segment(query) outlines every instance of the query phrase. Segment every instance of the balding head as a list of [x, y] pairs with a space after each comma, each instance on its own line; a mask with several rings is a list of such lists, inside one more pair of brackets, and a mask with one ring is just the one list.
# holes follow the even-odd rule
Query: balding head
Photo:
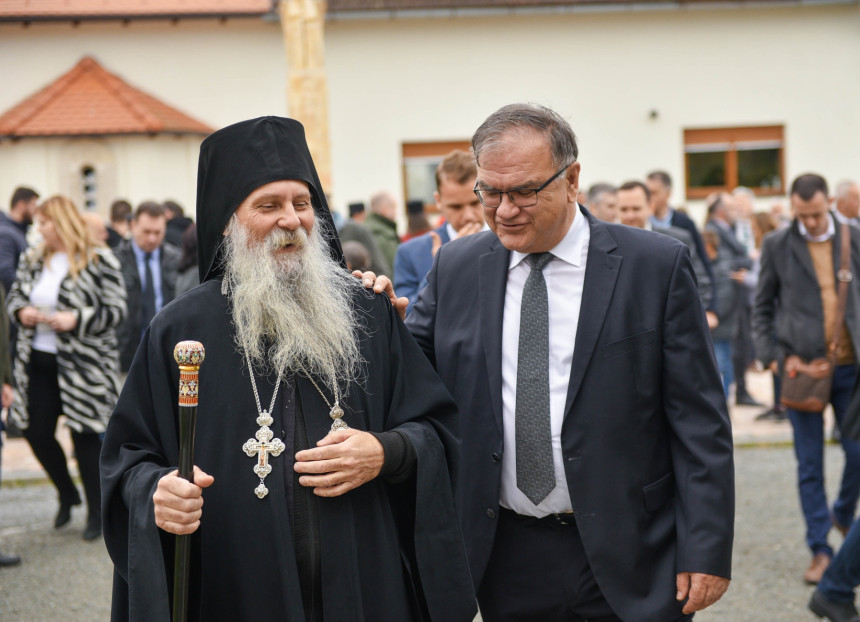
[[855, 182], [846, 180], [837, 185], [835, 191], [835, 199], [836, 209], [847, 218], [857, 218], [860, 213], [860, 186]]
[[397, 216], [397, 201], [391, 193], [383, 191], [373, 195], [370, 200], [370, 211], [375, 214], [382, 216], [391, 220], [395, 220]]

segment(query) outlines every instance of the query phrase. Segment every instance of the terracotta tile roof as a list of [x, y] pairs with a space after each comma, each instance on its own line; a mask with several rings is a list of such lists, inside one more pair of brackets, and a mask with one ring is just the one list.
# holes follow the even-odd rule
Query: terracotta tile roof
[[84, 57], [75, 67], [46, 87], [22, 101], [0, 116], [0, 137], [92, 135], [174, 133], [210, 134], [211, 128], [132, 86], [103, 68], [92, 58]]
[[782, 2], [786, 0], [328, 0], [328, 12], [333, 13], [342, 13], [376, 11], [441, 10], [462, 9], [508, 9], [532, 7], [558, 7], [583, 5], [598, 6], [649, 5], [684, 5], [707, 4], [770, 3]]
[[151, 18], [258, 16], [268, 13], [272, 10], [273, 0], [1, 0], [0, 5], [0, 21], [87, 19], [118, 19]]

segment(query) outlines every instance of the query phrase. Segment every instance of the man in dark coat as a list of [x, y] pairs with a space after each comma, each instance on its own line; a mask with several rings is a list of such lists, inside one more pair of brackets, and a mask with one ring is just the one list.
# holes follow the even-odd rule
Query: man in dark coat
[[576, 619], [652, 622], [684, 620], [719, 599], [729, 585], [734, 513], [732, 438], [727, 410], [687, 247], [670, 237], [597, 220], [576, 203], [580, 168], [575, 136], [566, 121], [548, 108], [520, 104], [503, 107], [485, 121], [472, 138], [478, 166], [477, 191], [491, 230], [443, 245], [406, 324], [455, 397], [461, 416], [462, 444], [457, 499], [472, 573], [484, 622], [507, 620], [558, 621]]
[[0, 282], [4, 288], [4, 292], [8, 294], [14, 281], [20, 255], [27, 247], [27, 232], [37, 205], [39, 196], [35, 191], [27, 187], [17, 187], [11, 197], [9, 215], [0, 213]]
[[[201, 146], [198, 183], [198, 236], [202, 285], [169, 304], [152, 322], [135, 359], [106, 436], [102, 459], [105, 541], [115, 565], [113, 620], [167, 620], [174, 534], [193, 534], [189, 620], [275, 620], [340, 622], [394, 620], [471, 621], [477, 611], [452, 497], [457, 449], [456, 412], [452, 400], [385, 297], [368, 295], [346, 270], [328, 209], [299, 122], [268, 116], [234, 125], [210, 135]], [[178, 372], [172, 354], [175, 343], [189, 339], [200, 341], [207, 350], [200, 372], [194, 484], [176, 476]], [[281, 448], [268, 456], [269, 472], [256, 470], [255, 436]], [[333, 429], [339, 417], [347, 429]]]
[[128, 313], [125, 320], [117, 329], [120, 353], [120, 370], [127, 373], [144, 332], [155, 314], [175, 297], [177, 275], [181, 253], [178, 248], [165, 242], [166, 220], [164, 207], [157, 203], [148, 201], [140, 204], [136, 210], [130, 224], [131, 239], [122, 241], [114, 253], [121, 263], [125, 287]]
[[[860, 393], [858, 389], [858, 355], [860, 351], [860, 302], [860, 229], [836, 221], [829, 209], [828, 188], [825, 179], [816, 173], [798, 176], [792, 184], [790, 196], [795, 216], [791, 226], [768, 235], [762, 245], [761, 266], [752, 319], [757, 355], [764, 366], [780, 374], [787, 356], [796, 354], [806, 361], [827, 356], [834, 339], [834, 319], [836, 315], [843, 227], [849, 226], [851, 250], [850, 272], [854, 274], [848, 285], [846, 305], [840, 335], [835, 344], [835, 363], [830, 396], [837, 425], [856, 417], [860, 409]], [[832, 507], [828, 506], [824, 482], [824, 421], [822, 412], [806, 412], [788, 408], [788, 415], [793, 427], [794, 447], [798, 464], [798, 490], [806, 526], [806, 541], [813, 558], [803, 577], [807, 583], [814, 584], [820, 580], [834, 553], [828, 542], [828, 533], [834, 525], [845, 534], [854, 520], [860, 489], [860, 443], [852, 438], [853, 434], [843, 435], [840, 441], [845, 457], [840, 488]]]

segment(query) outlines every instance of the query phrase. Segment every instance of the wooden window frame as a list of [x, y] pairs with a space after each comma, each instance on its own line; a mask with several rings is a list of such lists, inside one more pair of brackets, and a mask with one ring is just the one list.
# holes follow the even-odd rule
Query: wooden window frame
[[[779, 142], [779, 176], [782, 184], [781, 188], [750, 188], [756, 196], [764, 197], [785, 195], [785, 145], [783, 125], [771, 125], [724, 128], [701, 128], [684, 130], [684, 174], [686, 195], [687, 199], [703, 199], [713, 192], [729, 191], [738, 186], [738, 143]], [[691, 188], [689, 184], [689, 147], [708, 144], [717, 145], [726, 144], [725, 157], [726, 184], [722, 186], [696, 187]]]
[[[467, 151], [471, 150], [471, 140], [453, 141], [402, 142], [401, 165], [402, 185], [404, 194], [403, 199], [404, 205], [409, 199], [407, 192], [408, 187], [407, 180], [407, 159], [434, 158], [442, 159], [456, 149]], [[438, 213], [435, 202], [425, 203], [425, 213], [432, 214]]]

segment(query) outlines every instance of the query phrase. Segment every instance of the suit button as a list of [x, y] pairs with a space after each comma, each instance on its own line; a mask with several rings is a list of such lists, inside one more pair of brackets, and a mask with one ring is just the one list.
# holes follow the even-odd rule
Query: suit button
[[486, 511], [487, 516], [492, 519], [495, 518], [496, 513], [495, 512], [492, 508], [488, 508]]
[[491, 457], [492, 462], [497, 463], [500, 461], [500, 455], [497, 453], [493, 453], [492, 452]]

